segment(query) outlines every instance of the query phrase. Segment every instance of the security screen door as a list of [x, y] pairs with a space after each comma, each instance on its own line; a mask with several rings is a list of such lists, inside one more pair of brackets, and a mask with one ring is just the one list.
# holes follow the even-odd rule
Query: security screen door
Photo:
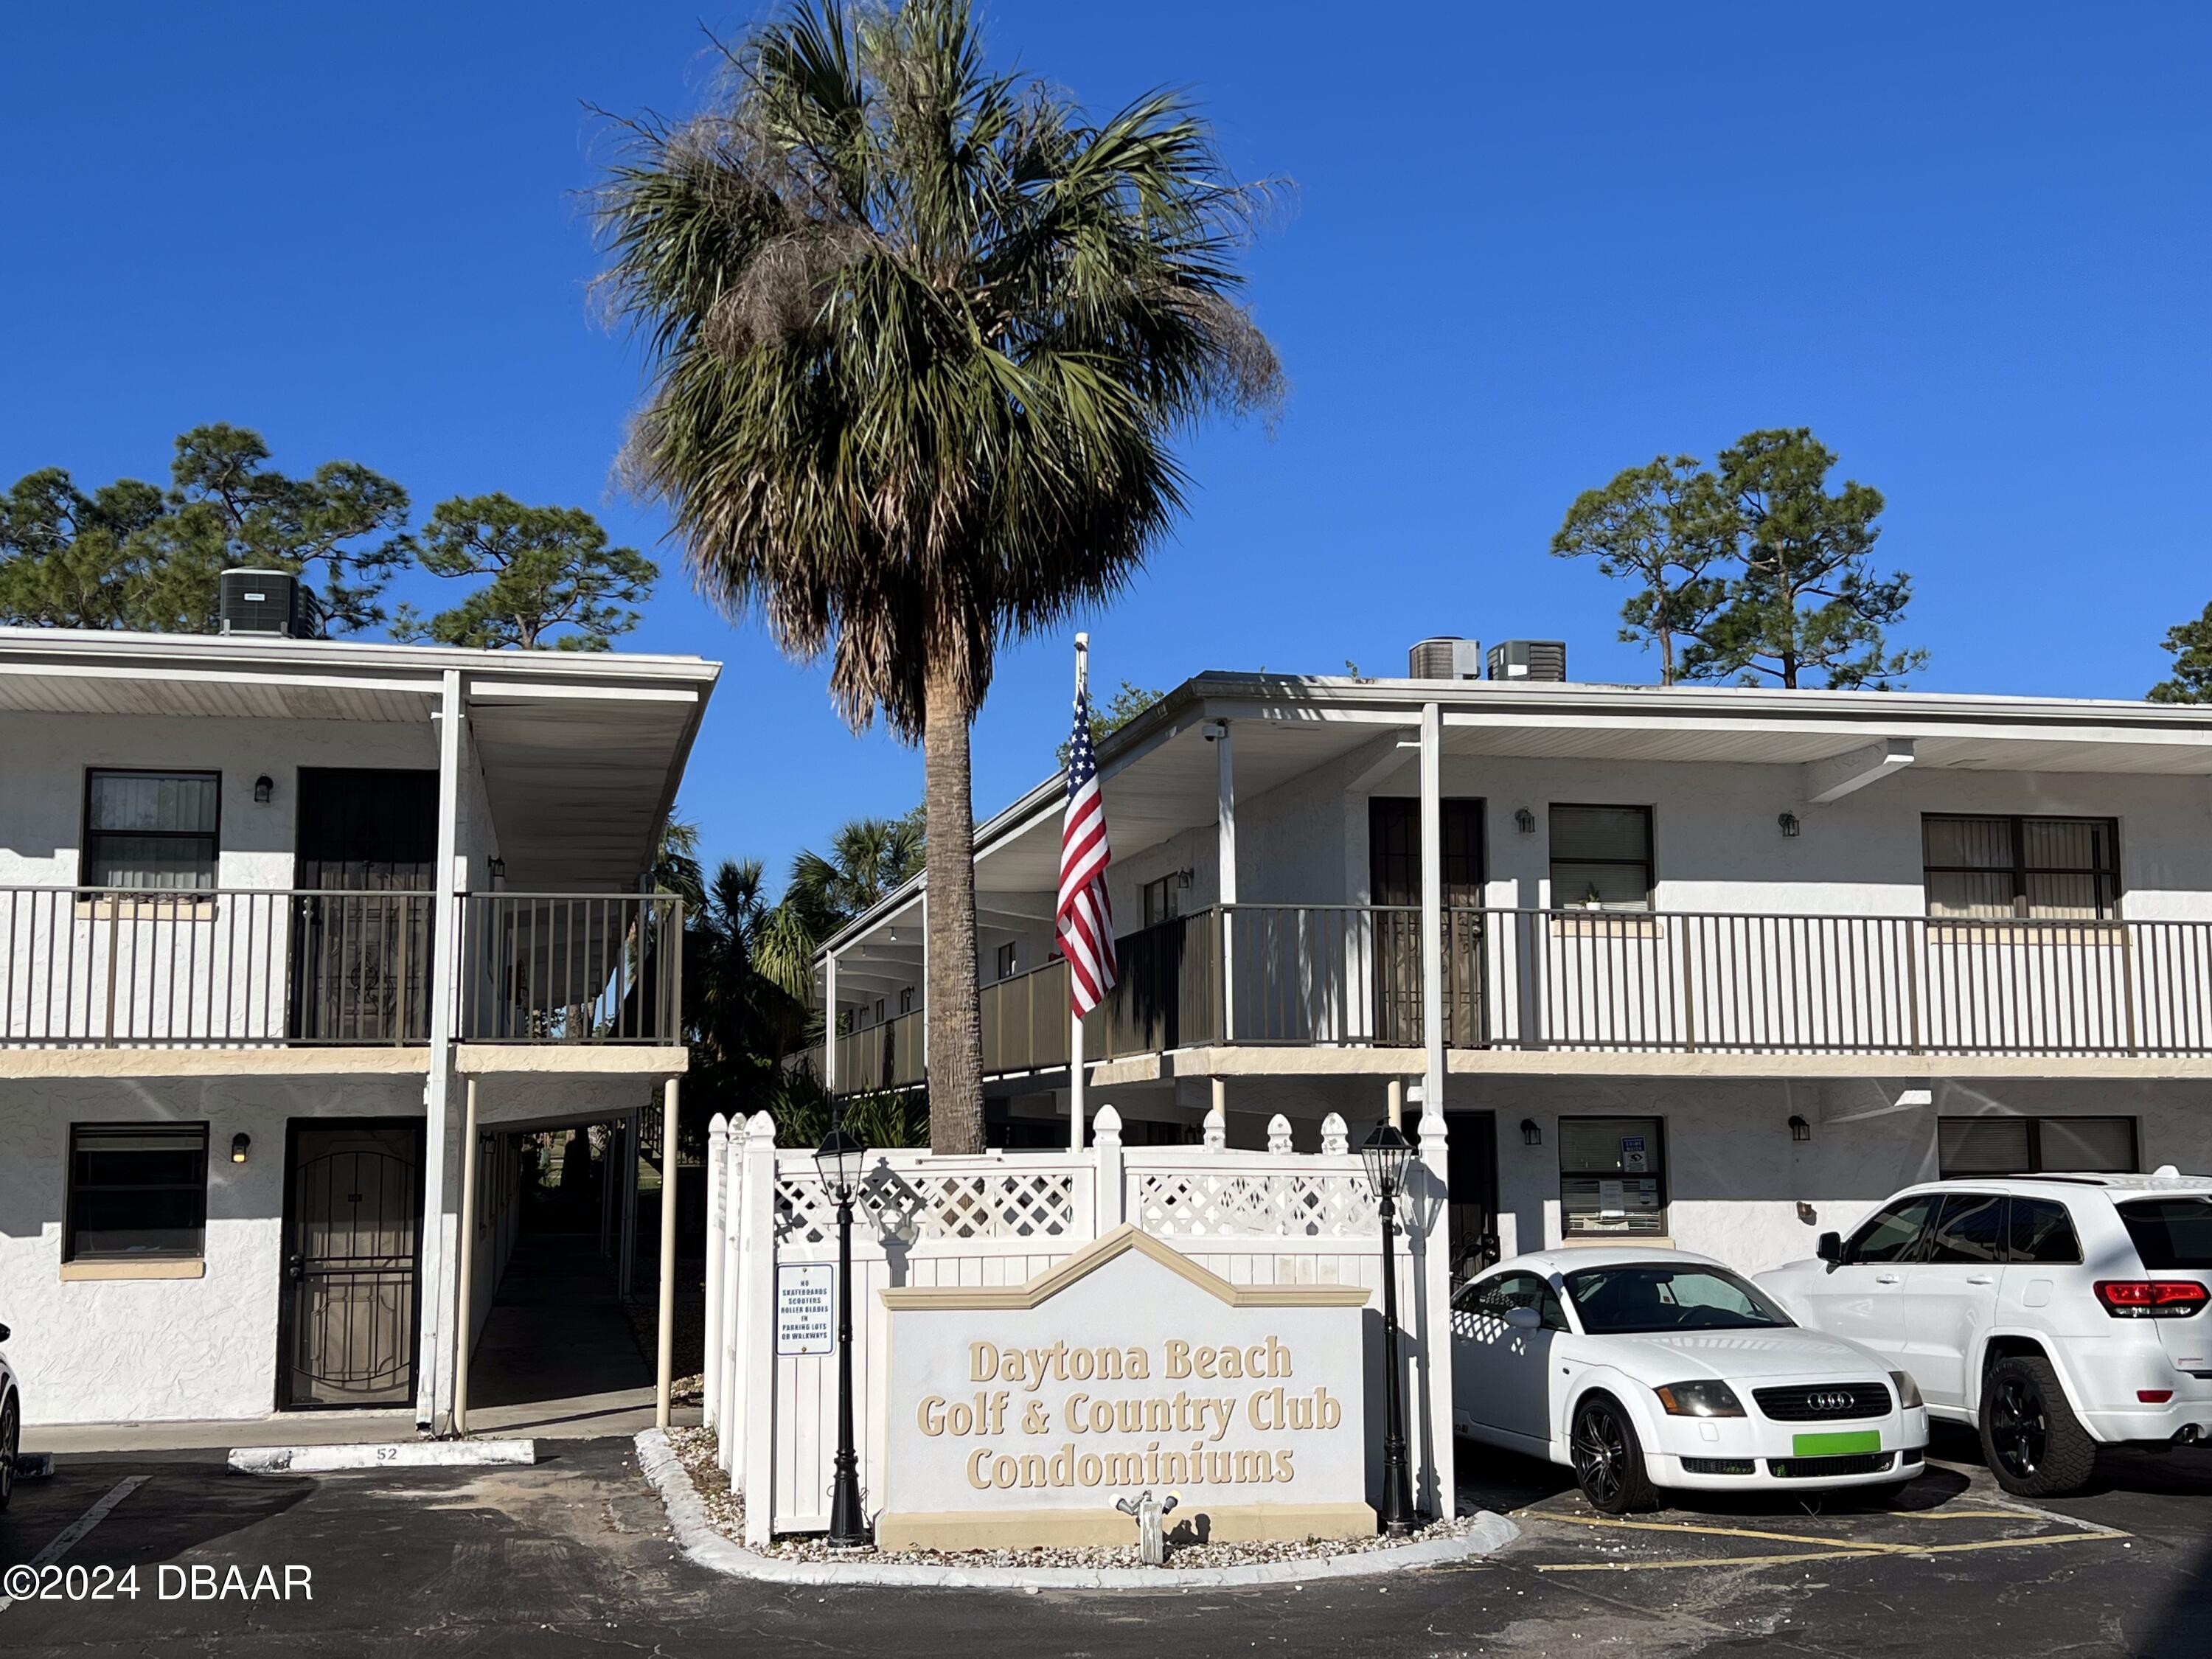
[[422, 1126], [416, 1121], [293, 1122], [289, 1133], [280, 1348], [279, 1404], [288, 1407], [392, 1405], [413, 1400], [416, 1356]]
[[[1413, 1048], [1422, 1043], [1421, 1026], [1419, 802], [1415, 798], [1372, 797], [1370, 802], [1370, 894], [1374, 907], [1373, 987], [1376, 1043]], [[1482, 1042], [1480, 914], [1484, 879], [1484, 803], [1479, 799], [1445, 799], [1441, 804], [1445, 1041], [1451, 1047], [1474, 1047]]]
[[428, 1034], [429, 941], [436, 842], [437, 777], [434, 772], [377, 769], [301, 769], [298, 775], [295, 884], [303, 894], [294, 901], [292, 1030], [295, 1040], [363, 1044], [423, 1041]]

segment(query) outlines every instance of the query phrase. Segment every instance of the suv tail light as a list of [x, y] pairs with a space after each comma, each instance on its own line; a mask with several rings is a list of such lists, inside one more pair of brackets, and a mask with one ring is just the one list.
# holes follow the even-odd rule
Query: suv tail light
[[2212, 1297], [2204, 1285], [2195, 1281], [2146, 1280], [2142, 1281], [2097, 1281], [2093, 1288], [2110, 1316], [2118, 1318], [2182, 1318], [2196, 1315]]

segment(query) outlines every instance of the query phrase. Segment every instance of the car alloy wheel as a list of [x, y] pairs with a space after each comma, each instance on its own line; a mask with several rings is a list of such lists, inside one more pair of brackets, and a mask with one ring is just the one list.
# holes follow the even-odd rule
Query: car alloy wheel
[[1607, 1401], [1596, 1401], [1586, 1405], [1577, 1416], [1571, 1446], [1574, 1469], [1581, 1489], [1595, 1508], [1608, 1512], [1618, 1512], [1626, 1506], [1632, 1481], [1631, 1460], [1638, 1455], [1618, 1411]]
[[19, 1408], [12, 1395], [0, 1408], [0, 1510], [5, 1510], [12, 1497], [19, 1447]]
[[2024, 1378], [2008, 1376], [1999, 1379], [1990, 1409], [1990, 1433], [1991, 1447], [2007, 1471], [2021, 1480], [2033, 1478], [2045, 1458], [2049, 1437], [2049, 1423], [2041, 1396]]

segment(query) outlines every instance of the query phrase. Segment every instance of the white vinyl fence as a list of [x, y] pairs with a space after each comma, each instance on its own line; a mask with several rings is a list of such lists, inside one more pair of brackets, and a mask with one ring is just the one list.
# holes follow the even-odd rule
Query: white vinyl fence
[[[1226, 1151], [1219, 1115], [1209, 1114], [1203, 1146], [1123, 1148], [1118, 1114], [1109, 1105], [1093, 1118], [1093, 1146], [1082, 1152], [999, 1152], [945, 1158], [919, 1151], [872, 1152], [856, 1196], [853, 1242], [855, 1425], [864, 1496], [872, 1516], [883, 1487], [882, 1442], [887, 1387], [886, 1315], [877, 1292], [892, 1285], [1018, 1285], [1112, 1228], [1131, 1222], [1234, 1284], [1357, 1283], [1376, 1291], [1364, 1313], [1370, 1501], [1378, 1498], [1382, 1430], [1382, 1240], [1375, 1200], [1340, 1117], [1326, 1120], [1321, 1154], [1292, 1153], [1288, 1120], [1274, 1118], [1267, 1153]], [[806, 1149], [778, 1149], [772, 1121], [763, 1113], [742, 1126], [714, 1120], [708, 1163], [705, 1420], [716, 1433], [719, 1461], [744, 1498], [746, 1540], [826, 1529], [836, 1437], [837, 1355], [779, 1355], [775, 1338], [778, 1268], [837, 1261], [836, 1205]], [[1442, 1125], [1436, 1125], [1410, 1169], [1400, 1216], [1397, 1266], [1406, 1422], [1418, 1504], [1432, 1513], [1452, 1490], [1448, 1255], [1444, 1237]]]

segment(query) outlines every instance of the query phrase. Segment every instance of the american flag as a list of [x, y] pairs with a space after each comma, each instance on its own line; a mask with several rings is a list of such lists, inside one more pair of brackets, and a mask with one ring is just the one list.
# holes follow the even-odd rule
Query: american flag
[[1110, 849], [1093, 748], [1087, 691], [1079, 691], [1075, 702], [1056, 916], [1057, 932], [1070, 967], [1072, 1012], [1079, 1017], [1090, 1012], [1115, 985], [1117, 976], [1113, 924], [1106, 880]]

